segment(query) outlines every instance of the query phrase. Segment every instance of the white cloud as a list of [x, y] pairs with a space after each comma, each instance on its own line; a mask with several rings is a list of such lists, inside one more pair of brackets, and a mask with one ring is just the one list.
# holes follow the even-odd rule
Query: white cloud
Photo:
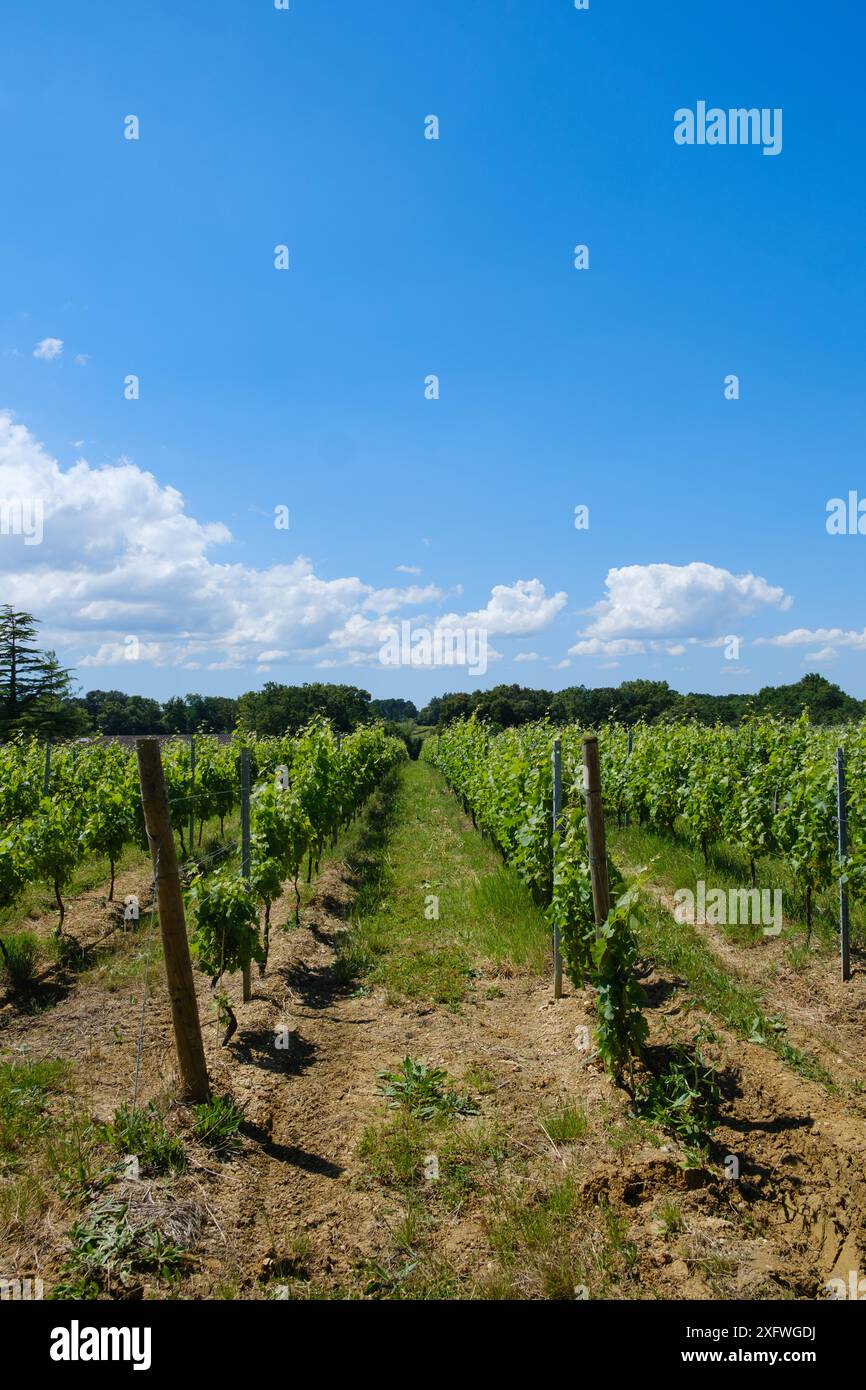
[[694, 633], [700, 641], [730, 630], [733, 619], [749, 616], [767, 607], [776, 607], [785, 612], [792, 602], [782, 589], [751, 573], [738, 576], [722, 569], [699, 561], [682, 566], [665, 564], [635, 565], [609, 570], [606, 581], [606, 596], [589, 611], [593, 619], [581, 636], [606, 642], [623, 639], [683, 637]]
[[[86, 654], [77, 660], [78, 667], [102, 667], [134, 664], [130, 657], [130, 648], [125, 642], [106, 642], [101, 644], [95, 653]], [[138, 644], [136, 661], [160, 665], [171, 664], [170, 660], [167, 661], [161, 644], [143, 642]]]
[[[484, 608], [467, 614], [465, 618], [455, 621], [485, 629], [489, 635], [514, 636], [531, 636], [548, 628], [567, 601], [567, 594], [563, 591], [547, 597], [543, 583], [537, 579], [519, 580], [511, 585], [496, 585], [492, 590], [490, 599]], [[441, 619], [446, 625], [454, 615]]]
[[785, 647], [803, 646], [818, 643], [822, 644], [824, 650], [841, 646], [866, 651], [866, 627], [861, 631], [832, 628], [821, 628], [815, 629], [799, 628], [776, 636], [755, 639], [755, 644]]
[[371, 593], [364, 603], [365, 608], [383, 615], [407, 606], [418, 606], [426, 603], [435, 602], [442, 598], [442, 591], [435, 585], [420, 586], [414, 585], [404, 589], [394, 588], [379, 590]]
[[818, 662], [823, 663], [831, 661], [837, 658], [838, 652], [831, 646], [827, 646], [813, 652], [807, 653], [804, 659], [806, 663]]
[[395, 566], [395, 572], [409, 574], [416, 576], [420, 576], [422, 572], [420, 567], [400, 564], [400, 565]]
[[533, 651], [526, 652], [520, 652], [515, 655], [513, 659], [516, 663], [523, 662], [534, 662], [540, 659], [539, 654]]
[[75, 365], [86, 366], [90, 359], [90, 354], [77, 353], [74, 358]]
[[605, 642], [598, 638], [581, 640], [569, 649], [570, 654], [576, 656], [588, 656], [592, 657], [605, 655], [622, 656], [645, 654], [648, 649], [648, 643], [631, 639], [619, 639]]
[[569, 658], [565, 658], [551, 668], [557, 670], [566, 669], [571, 666], [571, 662]]
[[46, 337], [37, 344], [33, 351], [33, 357], [42, 360], [50, 361], [55, 359], [61, 355], [63, 350], [63, 340], [51, 337]]

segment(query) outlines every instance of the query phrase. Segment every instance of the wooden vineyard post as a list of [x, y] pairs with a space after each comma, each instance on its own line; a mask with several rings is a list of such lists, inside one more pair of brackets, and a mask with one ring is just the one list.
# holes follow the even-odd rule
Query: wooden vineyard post
[[51, 743], [50, 739], [46, 741], [43, 783], [43, 796], [48, 796], [49, 792], [51, 757]]
[[[627, 753], [629, 761], [631, 759], [633, 748], [633, 730], [629, 727], [628, 734]], [[628, 828], [630, 824], [630, 818], [629, 811], [626, 809], [625, 816], [625, 827]]]
[[[242, 748], [241, 753], [241, 826], [242, 874], [249, 891], [251, 882], [250, 806], [250, 769], [248, 748]], [[243, 987], [243, 1001], [248, 1002], [251, 997], [251, 966], [248, 964], [243, 967], [242, 975]]]
[[[336, 846], [338, 840], [339, 830], [336, 824], [332, 832], [332, 848]], [[338, 756], [341, 751], [342, 735], [340, 731], [337, 731], [336, 736], [336, 745]]]
[[185, 1098], [196, 1103], [206, 1101], [210, 1093], [185, 922], [175, 846], [171, 827], [158, 738], [136, 739], [136, 751], [145, 823], [154, 867], [162, 942], [181, 1082]]
[[190, 739], [190, 795], [189, 818], [189, 847], [190, 858], [193, 857], [194, 844], [195, 808], [195, 737], [191, 734]]
[[604, 817], [602, 801], [597, 736], [585, 736], [582, 741], [583, 763], [583, 784], [586, 801], [588, 852], [597, 940], [600, 928], [609, 916], [610, 904]]
[[[552, 760], [553, 785], [552, 802], [552, 828], [554, 836], [560, 831], [562, 793], [561, 786], [561, 738], [555, 738], [553, 743]], [[562, 998], [562, 968], [560, 927], [558, 922], [554, 919], [553, 936], [554, 978], [554, 999]], [[556, 865], [556, 847], [553, 849], [553, 869], [555, 875]]]
[[844, 749], [839, 747], [836, 754], [838, 848], [840, 867], [839, 894], [841, 981], [848, 981], [850, 977], [849, 908], [847, 881], [842, 875], [842, 865], [847, 853], [847, 797], [845, 759]]

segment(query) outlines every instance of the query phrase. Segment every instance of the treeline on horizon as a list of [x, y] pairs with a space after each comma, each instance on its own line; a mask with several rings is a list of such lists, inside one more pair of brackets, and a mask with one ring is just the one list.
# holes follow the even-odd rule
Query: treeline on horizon
[[296, 732], [318, 714], [328, 716], [337, 730], [348, 733], [362, 723], [381, 719], [404, 735], [414, 756], [420, 746], [414, 728], [437, 728], [474, 714], [495, 728], [504, 729], [547, 717], [556, 723], [595, 727], [610, 719], [629, 724], [693, 717], [704, 723], [735, 724], [752, 713], [798, 717], [805, 708], [814, 724], [840, 724], [866, 715], [866, 701], [858, 701], [817, 673], [808, 674], [795, 684], [763, 687], [757, 694], [680, 694], [664, 681], [628, 680], [615, 687], [572, 686], [556, 692], [503, 684], [489, 690], [449, 693], [434, 698], [419, 711], [412, 701], [401, 698], [373, 699], [368, 691], [352, 685], [328, 683], [283, 684], [271, 681], [236, 698], [192, 693], [162, 701], [116, 690], [94, 690], [82, 695], [74, 690], [70, 672], [60, 665], [54, 652], [41, 649], [37, 634], [38, 618], [5, 604], [0, 607], [0, 739], [20, 734], [59, 739], [91, 735], [229, 733], [239, 727], [265, 736]]
[[810, 673], [795, 684], [763, 687], [755, 694], [681, 694], [664, 681], [638, 679], [625, 681], [616, 687], [574, 686], [555, 692], [503, 685], [488, 691], [460, 692], [434, 698], [419, 716], [419, 723], [440, 727], [456, 719], [473, 715], [503, 729], [546, 717], [559, 724], [577, 724], [593, 728], [611, 719], [626, 724], [693, 718], [705, 724], [735, 724], [752, 714], [769, 714], [796, 718], [807, 708], [812, 723], [825, 725], [855, 721], [866, 715], [866, 701], [857, 700], [819, 674]]
[[165, 702], [117, 691], [94, 691], [68, 700], [69, 712], [78, 711], [77, 729], [65, 733], [150, 734], [231, 733], [237, 726], [265, 735], [298, 731], [316, 714], [324, 714], [343, 733], [377, 718], [395, 724], [437, 728], [473, 714], [500, 730], [547, 717], [556, 723], [594, 727], [610, 719], [631, 724], [693, 717], [703, 723], [736, 724], [751, 713], [797, 717], [806, 708], [814, 724], [840, 724], [866, 716], [866, 701], [857, 700], [819, 674], [812, 673], [791, 685], [763, 687], [756, 695], [679, 693], [665, 681], [631, 680], [614, 687], [573, 686], [557, 692], [503, 684], [486, 691], [448, 693], [434, 698], [420, 710], [409, 699], [376, 699], [357, 686], [328, 683], [281, 684], [273, 681], [235, 698], [194, 694], [172, 697]]

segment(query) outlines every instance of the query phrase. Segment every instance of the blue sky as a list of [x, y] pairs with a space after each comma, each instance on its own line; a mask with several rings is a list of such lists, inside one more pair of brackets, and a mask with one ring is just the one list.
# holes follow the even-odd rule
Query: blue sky
[[[335, 679], [422, 701], [434, 693], [513, 680], [555, 688], [651, 675], [684, 690], [749, 690], [818, 670], [864, 697], [863, 536], [828, 536], [827, 500], [866, 490], [862, 443], [864, 153], [860, 58], [866, 25], [856, 5], [734, 1], [722, 7], [564, 0], [372, 0], [293, 0], [287, 13], [265, 0], [12, 5], [4, 18], [5, 79], [0, 95], [5, 216], [1, 221], [0, 500], [43, 499], [44, 539], [31, 546], [7, 523], [0, 555], [7, 600], [33, 611], [82, 685], [164, 696], [190, 689], [235, 694], [269, 680]], [[382, 626], [403, 620], [432, 629], [446, 620], [489, 633], [489, 668], [383, 667], [378, 656]], [[768, 158], [759, 146], [677, 146], [674, 111], [708, 106], [783, 109], [783, 150]], [[289, 246], [290, 270], [274, 269], [275, 245]], [[590, 269], [573, 268], [575, 245], [589, 246]], [[140, 140], [124, 139], [124, 117], [139, 116]], [[140, 399], [124, 399], [124, 378], [139, 375]], [[589, 506], [589, 530], [574, 529], [575, 505]], [[740, 636], [738, 661], [713, 642]], [[724, 399], [727, 375], [739, 376], [740, 399]], [[424, 399], [427, 375], [439, 376], [439, 400]], [[289, 508], [289, 530], [274, 528], [274, 507]], [[428, 115], [440, 118], [439, 140], [424, 139]]]

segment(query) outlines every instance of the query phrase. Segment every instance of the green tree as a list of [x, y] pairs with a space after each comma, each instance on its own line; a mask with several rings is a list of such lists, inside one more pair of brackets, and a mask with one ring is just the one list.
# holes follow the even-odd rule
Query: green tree
[[262, 735], [278, 735], [297, 732], [318, 715], [328, 718], [336, 732], [348, 733], [371, 718], [369, 693], [354, 686], [320, 683], [306, 683], [300, 686], [290, 686], [268, 681], [261, 690], [244, 693], [237, 702], [238, 727]]
[[383, 698], [370, 701], [370, 711], [373, 716], [384, 721], [397, 723], [418, 720], [418, 710], [412, 701], [400, 698]]
[[167, 733], [231, 733], [235, 728], [237, 712], [237, 701], [229, 697], [203, 695], [189, 692], [185, 697], [173, 697], [162, 706], [163, 727]]
[[30, 614], [5, 605], [0, 610], [0, 737], [20, 732], [62, 736], [81, 731], [84, 724], [72, 700], [70, 674], [59, 663], [54, 652], [39, 649], [36, 639], [38, 621]]
[[157, 734], [163, 732], [162, 709], [158, 702], [147, 697], [126, 694], [120, 691], [97, 691], [89, 691], [83, 699], [93, 730], [106, 734]]

